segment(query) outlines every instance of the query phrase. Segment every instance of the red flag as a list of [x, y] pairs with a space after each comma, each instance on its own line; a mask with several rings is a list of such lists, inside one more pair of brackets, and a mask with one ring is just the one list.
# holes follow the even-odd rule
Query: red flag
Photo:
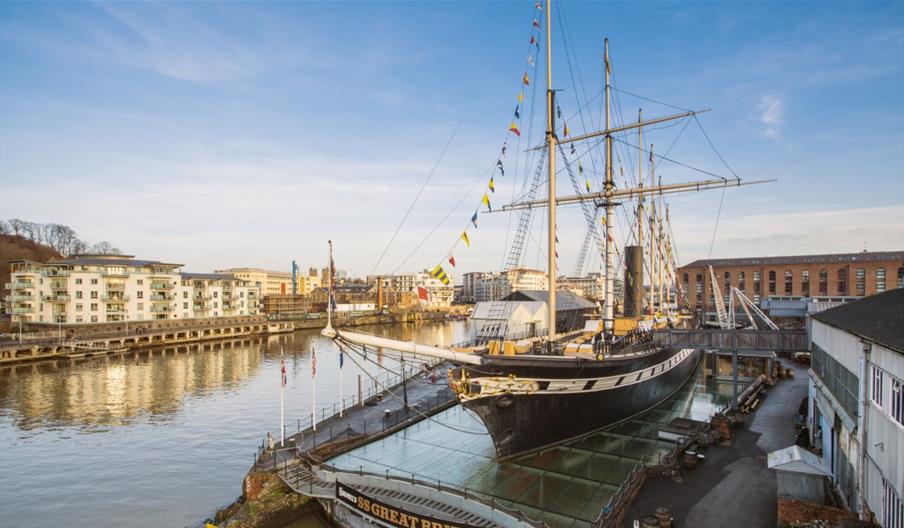
[[454, 256], [450, 256], [448, 260], [450, 264], [454, 267], [456, 266], [456, 262], [455, 261]]
[[281, 374], [281, 386], [285, 388], [287, 381], [287, 375], [285, 366], [284, 361], [285, 360], [281, 359], [281, 368], [280, 366]]
[[537, 44], [537, 42], [534, 36], [532, 35], [531, 34], [530, 44]]
[[537, 19], [533, 19], [533, 27], [540, 28], [540, 24]]
[[509, 130], [515, 134], [520, 137], [521, 133], [520, 134], [520, 130], [515, 122], [510, 123], [510, 128]]
[[317, 365], [316, 354], [316, 350], [312, 348], [312, 378], [316, 376]]
[[428, 300], [428, 294], [427, 289], [421, 286], [417, 286], [418, 294], [418, 298], [422, 300]]

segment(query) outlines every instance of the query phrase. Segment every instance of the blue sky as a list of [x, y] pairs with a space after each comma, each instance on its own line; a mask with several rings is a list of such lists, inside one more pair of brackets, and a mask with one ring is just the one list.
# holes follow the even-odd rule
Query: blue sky
[[[337, 265], [359, 275], [371, 273], [395, 229], [458, 124], [463, 123], [377, 272], [431, 268], [445, 255], [475, 209], [510, 122], [525, 65], [534, 7], [531, 2], [137, 3], [0, 3], [0, 217], [67, 224], [89, 241], [105, 239], [140, 257], [182, 262], [197, 271], [230, 266], [285, 268], [293, 257], [303, 266], [323, 264], [327, 238], [336, 243]], [[699, 119], [721, 154], [743, 179], [778, 178], [778, 183], [725, 191], [712, 255], [731, 256], [902, 249], [904, 245], [904, 2], [779, 3], [562, 2], [553, 25], [554, 81], [572, 134], [583, 132], [576, 102], [592, 98], [583, 116], [586, 129], [599, 122], [602, 38], [610, 39], [621, 119], [634, 120], [641, 105], [648, 117], [675, 110], [627, 95], [631, 93], [685, 108], [712, 108]], [[682, 262], [708, 256], [722, 193], [713, 191], [671, 200], [673, 228]], [[456, 247], [457, 272], [501, 267], [510, 226], [508, 214], [482, 215], [470, 248]], [[511, 143], [505, 179], [497, 177], [496, 207], [517, 193], [527, 174], [523, 156], [515, 173], [515, 153], [538, 141], [543, 125], [540, 103], [527, 141], [532, 90], [527, 90], [522, 143]], [[717, 174], [731, 176], [692, 121], [669, 153], [669, 157]], [[584, 233], [579, 209], [566, 207], [560, 214], [560, 271], [569, 271]], [[527, 265], [542, 264], [539, 213], [524, 257]], [[662, 181], [683, 181], [703, 175], [660, 161]], [[644, 144], [671, 145], [682, 126], [648, 133]], [[622, 152], [619, 165], [631, 172], [637, 152]]]

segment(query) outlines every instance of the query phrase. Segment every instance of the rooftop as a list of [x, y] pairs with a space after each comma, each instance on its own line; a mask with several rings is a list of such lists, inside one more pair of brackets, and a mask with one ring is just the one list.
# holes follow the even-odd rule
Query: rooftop
[[156, 266], [181, 267], [184, 264], [162, 262], [153, 260], [136, 260], [133, 255], [110, 255], [88, 254], [77, 254], [67, 258], [53, 260], [46, 263], [49, 265], [87, 265], [110, 266], [131, 266], [135, 267]]
[[844, 304], [813, 315], [813, 319], [850, 333], [898, 352], [904, 354], [904, 289], [899, 288], [893, 290], [863, 298], [854, 302]]
[[811, 255], [760, 257], [753, 257], [697, 260], [681, 267], [685, 268], [712, 266], [716, 267], [733, 266], [775, 265], [794, 264], [843, 263], [893, 261], [904, 265], [904, 251], [865, 252], [853, 253]]
[[[567, 290], [557, 290], [556, 299], [556, 307], [557, 311], [591, 309], [596, 308], [596, 304]], [[501, 300], [508, 301], [534, 301], [548, 303], [549, 292], [545, 290], [516, 290]]]
[[184, 272], [180, 275], [183, 279], [194, 280], [238, 280], [235, 276], [231, 274], [221, 273], [204, 273]]

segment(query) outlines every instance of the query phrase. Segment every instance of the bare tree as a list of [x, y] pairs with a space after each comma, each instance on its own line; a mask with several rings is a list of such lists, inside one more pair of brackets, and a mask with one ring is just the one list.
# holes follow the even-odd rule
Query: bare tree
[[90, 253], [97, 254], [105, 254], [116, 255], [121, 254], [121, 250], [117, 248], [107, 241], [101, 241], [94, 244], [90, 247]]
[[12, 232], [11, 228], [8, 223], [7, 221], [1, 220], [0, 221], [0, 234], [7, 235], [11, 234]]
[[12, 234], [18, 236], [22, 236], [24, 233], [24, 227], [25, 221], [15, 218], [8, 221]]
[[23, 221], [23, 236], [34, 242], [40, 243], [42, 239], [42, 233], [41, 224], [33, 222], [27, 221]]

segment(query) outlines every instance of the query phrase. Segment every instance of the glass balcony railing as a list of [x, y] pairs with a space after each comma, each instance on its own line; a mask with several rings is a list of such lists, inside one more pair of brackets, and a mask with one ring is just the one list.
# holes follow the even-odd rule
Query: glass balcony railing
[[44, 277], [66, 277], [70, 276], [70, 270], [60, 269], [45, 269], [40, 272]]
[[11, 290], [18, 289], [30, 289], [34, 287], [34, 283], [27, 281], [15, 281], [6, 284], [6, 288]]
[[154, 282], [156, 283], [151, 283], [150, 287], [154, 290], [171, 290], [173, 287], [172, 283], [166, 282]]
[[125, 284], [123, 283], [109, 282], [105, 285], [107, 291], [115, 291], [120, 292], [125, 290]]
[[51, 285], [51, 290], [58, 291], [68, 291], [68, 284], [65, 282], [52, 282]]
[[101, 276], [110, 277], [125, 277], [129, 275], [129, 272], [126, 270], [116, 270], [106, 269], [101, 272]]
[[115, 294], [106, 294], [101, 296], [101, 299], [107, 302], [125, 302], [129, 300], [129, 296], [124, 294], [119, 294], [113, 293]]
[[168, 306], [150, 306], [150, 311], [154, 313], [168, 313], [174, 311]]
[[173, 299], [174, 297], [173, 295], [163, 294], [152, 294], [149, 299], [153, 302], [167, 302]]
[[34, 313], [35, 309], [34, 307], [13, 307], [12, 309], [12, 313], [15, 314], [30, 314]]
[[34, 295], [30, 294], [15, 294], [13, 295], [7, 295], [5, 299], [9, 302], [17, 302], [30, 301], [34, 300]]
[[44, 300], [47, 302], [53, 302], [57, 303], [70, 301], [71, 297], [67, 294], [54, 293], [54, 294], [48, 296], [44, 296]]

